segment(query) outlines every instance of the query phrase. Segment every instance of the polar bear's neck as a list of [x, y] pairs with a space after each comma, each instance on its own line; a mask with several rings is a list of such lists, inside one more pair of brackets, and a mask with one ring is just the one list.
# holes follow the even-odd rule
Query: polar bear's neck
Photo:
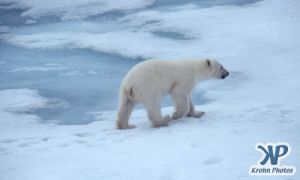
[[194, 64], [193, 68], [192, 66], [196, 79], [197, 83], [201, 81], [203, 81], [211, 78], [211, 72], [209, 68], [206, 63], [206, 61], [202, 60], [198, 60], [194, 61], [194, 63], [190, 63], [190, 64]]

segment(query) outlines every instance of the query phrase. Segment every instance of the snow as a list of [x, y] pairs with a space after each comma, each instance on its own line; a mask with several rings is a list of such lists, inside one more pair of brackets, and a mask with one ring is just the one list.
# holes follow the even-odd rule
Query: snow
[[4, 0], [4, 4], [10, 4], [2, 8], [9, 9], [26, 9], [22, 14], [23, 17], [29, 17], [35, 19], [45, 16], [54, 16], [59, 17], [63, 20], [72, 20], [88, 18], [90, 16], [101, 14], [108, 12], [115, 11], [126, 11], [133, 10], [146, 7], [153, 4], [154, 0], [132, 0], [128, 1], [116, 0], [112, 1], [98, 0], [63, 0], [65, 1], [57, 0], [46, 0], [42, 1], [36, 0]]
[[[248, 174], [249, 167], [257, 163], [260, 153], [255, 150], [254, 145], [259, 142], [288, 142], [293, 149], [289, 157], [283, 160], [284, 164], [300, 167], [299, 151], [300, 105], [300, 64], [299, 60], [300, 44], [299, 30], [300, 26], [300, 3], [295, 0], [278, 1], [274, 0], [266, 0], [241, 6], [215, 6], [203, 8], [195, 3], [148, 8], [154, 2], [137, 0], [126, 3], [119, 1], [112, 1], [104, 6], [96, 6], [90, 11], [89, 4], [95, 1], [75, 1], [70, 8], [66, 0], [49, 6], [36, 0], [16, 1], [10, 7], [26, 7], [22, 15], [37, 19], [37, 23], [21, 26], [2, 25], [5, 30], [1, 31], [1, 42], [0, 47], [3, 55], [0, 61], [0, 179], [6, 180], [23, 179], [138, 179], [286, 179], [293, 180], [299, 179], [299, 172], [290, 177], [253, 177]], [[224, 80], [214, 80], [202, 83], [195, 89], [194, 98], [198, 109], [207, 112], [202, 119], [185, 118], [171, 123], [167, 128], [151, 128], [144, 110], [137, 107], [130, 120], [138, 127], [130, 130], [115, 130], [115, 102], [119, 84], [126, 71], [134, 64], [140, 61], [135, 58], [165, 58], [166, 60], [199, 56], [216, 58], [231, 72], [230, 76]], [[95, 21], [81, 20], [87, 17], [114, 10], [123, 11], [138, 8], [146, 8], [128, 13], [114, 20]], [[73, 21], [42, 23], [38, 23], [39, 17], [55, 15], [64, 20], [73, 19]], [[45, 116], [69, 113], [75, 116], [62, 116], [64, 121], [46, 121]], [[163, 114], [170, 114], [173, 110], [167, 102], [163, 107]], [[83, 3], [88, 6], [77, 12], [73, 11]], [[76, 125], [76, 115], [83, 119], [89, 117]], [[110, 109], [104, 109], [106, 104], [112, 104]], [[99, 53], [94, 55], [84, 50]], [[101, 100], [101, 105], [92, 102]], [[114, 96], [106, 95], [109, 90]], [[75, 111], [83, 112], [80, 117]], [[70, 107], [76, 107], [71, 112]], [[102, 55], [106, 53], [114, 56]]]
[[43, 72], [46, 71], [58, 71], [67, 69], [68, 68], [58, 65], [59, 66], [55, 65], [49, 65], [51, 66], [47, 65], [49, 66], [44, 66], [38, 67], [40, 66], [34, 67], [29, 67], [17, 68], [10, 71], [8, 72], [24, 72], [39, 71]]
[[36, 109], [45, 107], [49, 101], [47, 99], [39, 95], [36, 90], [26, 89], [8, 89], [0, 91], [0, 103], [1, 125], [1, 141], [8, 141], [3, 138], [3, 133], [8, 130], [10, 131], [16, 127], [21, 127], [29, 123], [29, 124], [34, 123], [35, 125], [39, 117], [31, 113]]
[[[173, 40], [168, 40], [160, 39], [149, 33], [145, 32], [115, 31], [117, 32], [110, 32], [101, 34], [89, 33], [65, 32], [49, 33], [43, 33], [31, 35], [18, 35], [10, 37], [7, 37], [7, 41], [13, 44], [30, 48], [53, 48], [57, 49], [62, 48], [75, 48], [90, 49], [102, 52], [120, 54], [120, 55], [135, 58], [141, 57], [148, 58], [153, 54], [158, 54], [162, 55], [167, 54], [161, 50], [160, 46], [155, 46], [155, 44], [159, 44], [166, 47], [169, 47], [171, 53], [171, 47], [178, 49], [183, 45]], [[132, 45], [128, 47], [127, 43], [130, 39]], [[144, 43], [149, 44], [145, 46]]]
[[[80, 27], [80, 30], [87, 31], [95, 31], [93, 32], [84, 32], [76, 31], [74, 27], [67, 29], [60, 24], [58, 28], [65, 28], [61, 31], [57, 30], [54, 32], [47, 32], [48, 26], [42, 28], [35, 33], [27, 34], [21, 34], [19, 33], [7, 35], [4, 39], [13, 44], [30, 48], [75, 48], [90, 49], [101, 52], [112, 53], [134, 58], [138, 57], [149, 58], [162, 58], [194, 56], [203, 56], [208, 55], [218, 57], [218, 49], [228, 48], [227, 56], [243, 50], [249, 44], [256, 44], [261, 48], [268, 47], [272, 42], [281, 40], [277, 47], [273, 47], [279, 49], [287, 47], [290, 45], [298, 45], [297, 39], [291, 38], [297, 36], [299, 26], [296, 19], [279, 12], [275, 14], [273, 9], [268, 7], [263, 10], [257, 9], [255, 4], [246, 8], [222, 7], [216, 7], [214, 11], [209, 8], [199, 10], [199, 9], [192, 5], [186, 5], [181, 7], [163, 11], [155, 10], [146, 10], [126, 16], [118, 21], [117, 25], [111, 23], [110, 26], [116, 27], [104, 32], [100, 30], [104, 27], [94, 23], [80, 23], [79, 26], [87, 26], [87, 28]], [[177, 32], [193, 39], [189, 41], [181, 40], [180, 41], [169, 38], [161, 38], [154, 35], [153, 32]], [[294, 8], [289, 10], [296, 15], [298, 4], [294, 3]], [[284, 26], [291, 26], [288, 33], [281, 33], [281, 31], [286, 31]], [[274, 19], [283, 18], [280, 24], [274, 23]], [[288, 8], [288, 4], [283, 4], [281, 8], [284, 10]], [[253, 22], [256, 26], [250, 26]], [[283, 34], [286, 38], [280, 38]], [[126, 45], [130, 40], [130, 46]], [[255, 16], [248, 16], [255, 13]], [[256, 17], [260, 17], [259, 22]], [[269, 31], [275, 31], [270, 34]], [[239, 20], [240, 24], [236, 25]], [[217, 10], [218, 14], [214, 14]]]

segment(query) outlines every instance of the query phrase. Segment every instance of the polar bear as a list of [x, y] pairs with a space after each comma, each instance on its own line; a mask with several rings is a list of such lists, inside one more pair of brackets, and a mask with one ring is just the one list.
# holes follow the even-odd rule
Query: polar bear
[[[120, 88], [119, 97], [119, 103], [116, 126], [120, 129], [128, 129], [136, 127], [128, 123], [130, 115], [136, 103], [140, 103], [145, 107], [149, 119], [152, 123], [153, 127], [168, 126], [169, 121], [181, 118], [186, 116], [198, 118], [204, 115], [204, 112], [196, 111], [191, 100], [191, 93], [196, 84], [199, 82], [210, 78], [223, 79], [229, 75], [229, 72], [218, 62], [214, 60], [207, 59], [203, 60], [183, 60], [173, 61], [151, 60], [144, 61], [134, 66], [127, 74], [123, 80]], [[166, 95], [170, 95], [175, 105], [175, 111], [171, 117], [169, 115], [162, 117], [160, 108], [161, 98]]]

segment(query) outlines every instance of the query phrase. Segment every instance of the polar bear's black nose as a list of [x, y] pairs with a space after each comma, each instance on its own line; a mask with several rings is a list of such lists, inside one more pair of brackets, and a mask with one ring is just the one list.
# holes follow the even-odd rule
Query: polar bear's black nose
[[220, 77], [223, 79], [225, 79], [229, 74], [229, 72], [227, 71]]

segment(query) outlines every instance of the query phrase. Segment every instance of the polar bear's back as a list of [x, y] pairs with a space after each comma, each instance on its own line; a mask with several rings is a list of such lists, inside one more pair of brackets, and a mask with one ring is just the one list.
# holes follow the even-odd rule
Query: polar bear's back
[[186, 83], [194, 83], [194, 79], [193, 68], [194, 64], [187, 61], [173, 61], [151, 60], [147, 60], [136, 65], [128, 72], [124, 79], [122, 83], [121, 90], [123, 89], [128, 90], [132, 88], [136, 94], [136, 95], [141, 94], [142, 97], [146, 94], [150, 96], [153, 94], [159, 94], [163, 95], [169, 93], [172, 88], [177, 83], [185, 82]]
[[157, 88], [161, 89], [172, 80], [172, 67], [170, 67], [170, 62], [161, 61], [157, 60], [149, 60], [140, 63], [134, 66], [126, 75], [123, 81], [123, 86], [124, 88], [128, 88], [132, 87], [137, 91], [144, 91], [148, 88], [147, 92], [150, 89], [154, 90], [153, 89]]

